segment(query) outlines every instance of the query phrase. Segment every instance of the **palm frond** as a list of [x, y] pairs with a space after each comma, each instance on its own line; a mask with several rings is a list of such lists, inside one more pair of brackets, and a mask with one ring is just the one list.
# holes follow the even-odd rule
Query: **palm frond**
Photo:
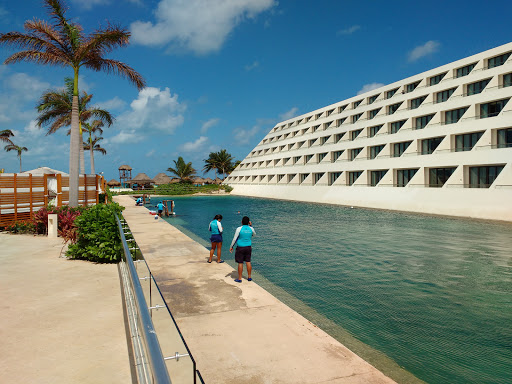
[[125, 78], [134, 84], [139, 90], [144, 88], [146, 85], [145, 81], [141, 75], [128, 65], [117, 60], [107, 59], [98, 57], [93, 61], [88, 59], [83, 65], [87, 67], [96, 71], [104, 71], [107, 73], [113, 73]]

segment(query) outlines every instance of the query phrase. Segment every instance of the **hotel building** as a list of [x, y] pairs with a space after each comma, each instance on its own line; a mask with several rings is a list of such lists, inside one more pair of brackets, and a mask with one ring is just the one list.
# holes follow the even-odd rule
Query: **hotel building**
[[231, 194], [333, 204], [477, 218], [512, 221], [512, 85], [512, 42], [431, 70], [279, 123], [262, 140], [230, 175], [225, 182], [234, 188]]

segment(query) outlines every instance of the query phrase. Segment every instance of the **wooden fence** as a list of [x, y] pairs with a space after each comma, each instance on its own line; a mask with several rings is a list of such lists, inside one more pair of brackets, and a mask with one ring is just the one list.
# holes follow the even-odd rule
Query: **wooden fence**
[[[0, 176], [0, 227], [10, 225], [18, 221], [27, 221], [32, 219], [34, 214], [42, 207], [46, 206], [52, 201], [55, 206], [59, 207], [69, 203], [69, 177], [58, 174], [48, 174], [42, 175], [2, 173]], [[79, 182], [79, 205], [84, 205], [97, 204], [99, 201], [99, 194], [105, 191], [106, 185], [105, 180], [102, 176], [96, 175], [80, 175]]]

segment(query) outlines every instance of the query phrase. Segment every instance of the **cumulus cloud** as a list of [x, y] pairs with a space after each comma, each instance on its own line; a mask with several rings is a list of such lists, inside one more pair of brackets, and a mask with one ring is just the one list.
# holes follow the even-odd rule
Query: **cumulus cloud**
[[409, 62], [413, 62], [421, 58], [432, 54], [438, 51], [440, 46], [440, 43], [436, 41], [431, 40], [429, 41], [428, 41], [424, 44], [416, 47], [411, 51], [408, 54], [408, 60]]
[[363, 94], [365, 93], [381, 87], [385, 85], [386, 84], [378, 83], [374, 82], [374, 83], [365, 84], [357, 93], [357, 95]]
[[125, 101], [121, 99], [117, 96], [113, 97], [115, 98], [106, 101], [97, 103], [97, 106], [100, 108], [105, 109], [110, 111], [111, 110], [121, 109], [125, 107], [127, 103]]
[[120, 132], [116, 135], [110, 138], [105, 139], [103, 142], [106, 145], [111, 143], [116, 144], [138, 143], [139, 142], [144, 140], [144, 136], [141, 135], [136, 133], [135, 130], [125, 130]]
[[250, 64], [245, 66], [245, 70], [247, 71], [251, 71], [259, 67], [259, 65], [260, 65], [258, 61], [254, 61], [254, 62]]
[[184, 143], [181, 147], [182, 152], [195, 152], [199, 151], [206, 146], [209, 140], [208, 138], [204, 136], [200, 136], [198, 139], [192, 142], [188, 142]]
[[255, 135], [260, 131], [260, 125], [256, 125], [249, 129], [237, 128], [236, 127], [233, 131], [233, 138], [236, 144], [240, 145], [244, 145], [248, 144]]
[[246, 0], [228, 1], [194, 0], [160, 0], [155, 12], [155, 23], [148, 21], [137, 21], [131, 24], [132, 42], [150, 46], [167, 46], [169, 51], [181, 49], [199, 54], [206, 54], [218, 51], [235, 27], [247, 19], [255, 18], [259, 14], [273, 8], [278, 3], [274, 0]]
[[203, 135], [212, 127], [218, 124], [220, 120], [219, 118], [213, 118], [211, 119], [210, 119], [203, 124], [200, 131]]
[[292, 118], [297, 116], [298, 108], [296, 107], [294, 107], [290, 109], [290, 110], [279, 115], [279, 119], [282, 121], [284, 121]]
[[361, 26], [357, 25], [354, 25], [352, 26], [342, 30], [337, 31], [337, 35], [350, 35], [361, 29]]
[[40, 95], [50, 87], [50, 83], [45, 82], [38, 79], [25, 73], [16, 73], [9, 76], [5, 79], [4, 83], [6, 87], [15, 92], [17, 96], [26, 100], [33, 100], [37, 99]]

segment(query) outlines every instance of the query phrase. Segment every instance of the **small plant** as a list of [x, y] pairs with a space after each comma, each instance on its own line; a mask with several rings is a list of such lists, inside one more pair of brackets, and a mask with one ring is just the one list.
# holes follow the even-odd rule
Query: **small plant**
[[5, 226], [5, 230], [11, 233], [19, 234], [36, 233], [36, 227], [34, 223], [30, 221], [18, 221], [6, 227]]

